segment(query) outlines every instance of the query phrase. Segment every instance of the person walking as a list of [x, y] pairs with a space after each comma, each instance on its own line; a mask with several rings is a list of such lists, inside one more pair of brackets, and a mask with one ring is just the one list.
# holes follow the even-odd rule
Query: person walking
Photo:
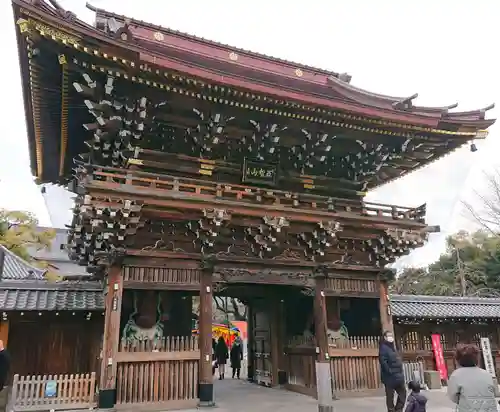
[[495, 392], [494, 383], [490, 373], [483, 369], [478, 367], [479, 357], [480, 352], [478, 346], [469, 344], [467, 345], [458, 345], [455, 357], [460, 367], [451, 374], [448, 381], [447, 393], [452, 402], [457, 405], [456, 412], [497, 412], [497, 407], [495, 396]]
[[235, 341], [231, 349], [230, 354], [230, 359], [232, 371], [232, 378], [240, 379], [241, 363], [243, 359], [243, 348], [242, 343], [240, 338], [238, 337]]
[[217, 342], [215, 354], [216, 356], [217, 366], [219, 373], [219, 380], [220, 380], [224, 379], [225, 370], [225, 366], [227, 362], [228, 356], [228, 348], [222, 336], [220, 336]]
[[[402, 360], [398, 354], [394, 342], [394, 337], [391, 331], [385, 331], [383, 334], [379, 349], [379, 359], [381, 374], [381, 380], [385, 387], [385, 391], [387, 410], [389, 412], [402, 412], [405, 404], [406, 392], [404, 377]], [[397, 396], [396, 404], [394, 404], [394, 392]]]

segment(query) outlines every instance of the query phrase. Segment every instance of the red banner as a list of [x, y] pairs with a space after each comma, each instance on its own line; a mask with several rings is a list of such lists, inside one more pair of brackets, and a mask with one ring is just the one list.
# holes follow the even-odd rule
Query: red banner
[[448, 375], [446, 366], [443, 353], [443, 349], [441, 343], [440, 334], [431, 334], [432, 342], [432, 346], [436, 364], [437, 369], [439, 372], [442, 380], [447, 381], [448, 379]]

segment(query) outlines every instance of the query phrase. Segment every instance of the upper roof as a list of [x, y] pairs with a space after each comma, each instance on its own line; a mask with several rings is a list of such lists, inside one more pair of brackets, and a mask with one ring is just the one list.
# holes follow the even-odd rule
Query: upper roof
[[21, 7], [29, 13], [35, 12], [47, 23], [58, 23], [58, 28], [76, 31], [84, 36], [125, 49], [129, 54], [134, 53], [139, 60], [167, 68], [211, 82], [220, 83], [270, 95], [287, 100], [344, 111], [359, 115], [380, 118], [402, 123], [456, 130], [465, 126], [478, 130], [489, 127], [494, 121], [485, 119], [485, 112], [493, 107], [493, 104], [477, 110], [463, 112], [450, 110], [456, 108], [456, 103], [441, 107], [422, 107], [413, 104], [418, 95], [395, 97], [370, 92], [350, 85], [351, 76], [296, 63], [233, 47], [137, 20], [88, 5], [90, 9], [96, 12], [96, 28], [76, 18], [74, 14], [61, 8], [55, 0], [48, 0], [52, 7], [42, 0], [12, 0], [14, 5]]
[[392, 316], [398, 318], [440, 319], [461, 318], [500, 318], [500, 299], [494, 298], [465, 297], [445, 296], [402, 295], [391, 295], [390, 299]]
[[[415, 140], [411, 158], [405, 155], [392, 160], [397, 166], [390, 164], [368, 182], [358, 182], [362, 192], [399, 177], [435, 160], [472, 139], [486, 137], [485, 131], [494, 121], [485, 118], [485, 113], [492, 105], [476, 110], [464, 112], [453, 111], [455, 104], [443, 107], [420, 107], [414, 104], [417, 95], [396, 97], [369, 92], [350, 85], [350, 75], [315, 68], [232, 47], [133, 19], [89, 6], [96, 14], [96, 28], [78, 19], [73, 13], [64, 10], [53, 0], [12, 0], [17, 27], [17, 34], [32, 171], [39, 181], [66, 184], [74, 166], [72, 158], [87, 150], [83, 139], [78, 138], [89, 117], [88, 108], [81, 104], [81, 97], [70, 85], [81, 76], [81, 65], [93, 61], [91, 68], [100, 71], [119, 69], [114, 75], [150, 85], [152, 92], [162, 96], [165, 78], [177, 94], [184, 95], [189, 87], [208, 94], [209, 101], [214, 96], [222, 103], [222, 96], [237, 96], [229, 102], [243, 108], [238, 99], [253, 110], [267, 113], [270, 106], [286, 123], [291, 115], [319, 127], [327, 123], [348, 130], [354, 140], [356, 134], [373, 134], [385, 139], [403, 140], [401, 149], [407, 150], [409, 141]], [[39, 40], [46, 47], [40, 56], [33, 45]], [[78, 59], [66, 62], [67, 56], [78, 55]]]
[[[126, 30], [136, 44], [152, 48], [162, 46], [162, 54], [171, 55], [174, 51], [181, 54], [185, 61], [194, 62], [203, 57], [207, 69], [211, 67], [215, 68], [223, 62], [227, 64], [227, 71], [245, 76], [242, 69], [256, 71], [248, 76], [263, 80], [264, 76], [275, 75], [274, 81], [269, 78], [270, 82], [281, 88], [291, 85], [313, 95], [322, 95], [330, 99], [347, 102], [354, 102], [360, 105], [349, 109], [362, 115], [388, 117], [393, 117], [395, 113], [413, 114], [413, 118], [398, 116], [399, 120], [417, 124], [438, 125], [440, 121], [463, 122], [483, 128], [489, 127], [494, 121], [485, 120], [485, 112], [495, 106], [490, 105], [478, 110], [462, 112], [450, 112], [458, 106], [456, 102], [442, 107], [425, 107], [412, 104], [419, 94], [397, 97], [375, 93], [354, 86], [350, 84], [352, 78], [349, 74], [330, 71], [277, 58], [216, 42], [104, 10], [93, 6], [87, 3], [87, 7], [96, 13], [96, 26], [106, 32], [114, 31], [112, 26], [116, 25], [116, 34]], [[369, 109], [381, 109], [380, 113], [376, 111]]]

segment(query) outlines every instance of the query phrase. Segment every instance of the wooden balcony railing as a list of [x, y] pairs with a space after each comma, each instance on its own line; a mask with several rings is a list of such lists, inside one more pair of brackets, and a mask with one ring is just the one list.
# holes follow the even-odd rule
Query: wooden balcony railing
[[195, 198], [232, 201], [271, 206], [282, 206], [296, 209], [315, 210], [325, 212], [346, 212], [360, 215], [366, 217], [376, 217], [397, 220], [404, 220], [416, 222], [421, 224], [425, 224], [426, 205], [414, 208], [344, 199], [305, 193], [294, 193], [271, 189], [266, 189], [234, 184], [227, 184], [197, 179], [185, 178], [163, 174], [152, 173], [135, 170], [126, 170], [109, 167], [86, 165], [80, 167], [79, 175], [82, 180], [80, 184], [101, 189], [112, 189], [125, 185], [146, 188], [160, 196], [172, 192]]

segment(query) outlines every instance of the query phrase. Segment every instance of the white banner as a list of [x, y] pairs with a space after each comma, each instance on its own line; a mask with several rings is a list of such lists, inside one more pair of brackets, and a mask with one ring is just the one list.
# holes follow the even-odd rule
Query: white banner
[[490, 375], [494, 378], [496, 378], [496, 369], [494, 360], [492, 356], [491, 349], [490, 341], [488, 337], [482, 337], [480, 341], [481, 343], [481, 347], [486, 371], [490, 373]]

